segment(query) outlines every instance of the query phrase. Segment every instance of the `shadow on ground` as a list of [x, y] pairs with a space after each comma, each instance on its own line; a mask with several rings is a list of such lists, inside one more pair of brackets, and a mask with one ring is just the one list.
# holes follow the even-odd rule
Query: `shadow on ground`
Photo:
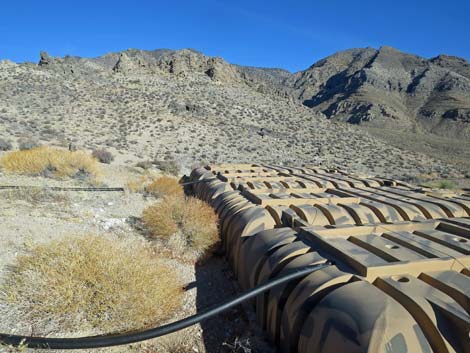
[[[201, 323], [204, 344], [206, 349], [206, 353], [275, 353], [274, 349], [268, 344], [264, 338], [261, 330], [255, 322], [255, 314], [253, 308], [253, 302], [249, 302], [242, 306], [238, 306], [205, 321]], [[241, 291], [231, 270], [223, 255], [219, 255], [213, 257], [202, 265], [196, 265], [196, 278], [197, 296], [196, 303], [198, 313], [230, 299], [241, 293]]]

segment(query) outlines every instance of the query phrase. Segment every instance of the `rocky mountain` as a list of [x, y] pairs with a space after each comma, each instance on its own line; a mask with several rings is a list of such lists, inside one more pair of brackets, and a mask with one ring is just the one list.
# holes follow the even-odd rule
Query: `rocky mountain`
[[130, 49], [119, 53], [112, 53], [93, 59], [85, 59], [73, 57], [53, 58], [42, 52], [39, 66], [52, 65], [71, 72], [107, 70], [123, 74], [153, 74], [164, 72], [182, 77], [196, 74], [205, 75], [212, 80], [223, 84], [244, 85], [263, 93], [273, 93], [292, 98], [329, 118], [356, 124], [416, 131], [425, 131], [448, 137], [470, 138], [470, 65], [465, 59], [443, 55], [430, 59], [404, 53], [390, 47], [382, 47], [377, 50], [372, 48], [352, 49], [340, 52], [319, 61], [307, 69], [293, 74], [281, 69], [257, 68], [230, 64], [221, 58], [207, 56], [195, 50], [189, 49], [178, 50], [160, 49], [152, 51]]
[[7, 61], [0, 62], [0, 138], [17, 139], [27, 136], [54, 143], [71, 141], [84, 147], [107, 146], [123, 160], [151, 160], [174, 159], [188, 169], [194, 161], [219, 162], [320, 163], [343, 166], [352, 170], [398, 176], [425, 175], [459, 178], [470, 175], [469, 104], [469, 64], [463, 59], [443, 55], [429, 60], [384, 47], [377, 50], [370, 48], [343, 51], [319, 61], [306, 70], [294, 73], [279, 69], [249, 67], [232, 64], [221, 58], [207, 56], [193, 49], [176, 50], [160, 49], [151, 51], [131, 49], [94, 58], [84, 58], [73, 56], [53, 57], [42, 51], [38, 64], [29, 63], [17, 64]]
[[444, 136], [470, 138], [470, 65], [465, 59], [442, 55], [431, 59], [427, 59], [404, 53], [390, 47], [383, 47], [377, 50], [370, 48], [345, 50], [319, 61], [306, 70], [296, 73], [288, 82], [288, 86], [293, 87], [296, 97], [309, 107], [324, 114], [330, 118], [356, 123], [366, 122], [371, 125], [392, 127], [402, 129], [422, 129]]

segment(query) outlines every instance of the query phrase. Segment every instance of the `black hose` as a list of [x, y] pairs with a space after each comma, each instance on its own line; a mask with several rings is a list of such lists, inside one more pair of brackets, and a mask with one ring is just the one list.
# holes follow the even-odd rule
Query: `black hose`
[[42, 188], [47, 190], [56, 191], [77, 191], [98, 192], [125, 192], [124, 188], [120, 187], [59, 187], [49, 186], [45, 187], [27, 186], [5, 185], [7, 186], [0, 186], [0, 190], [19, 189], [27, 189]]
[[[41, 188], [53, 191], [77, 191], [100, 192], [123, 192], [126, 190], [122, 187], [63, 187], [47, 186], [43, 187], [39, 186], [29, 186], [7, 185], [0, 185], [0, 190], [9, 190], [26, 189]], [[208, 179], [204, 179], [193, 181], [179, 183], [184, 186], [196, 184], [213, 181], [218, 179], [216, 178], [210, 178]]]
[[215, 180], [217, 180], [217, 178], [209, 178], [207, 179], [203, 179], [194, 181], [184, 182], [183, 182], [179, 184], [185, 186], [190, 185], [197, 184], [201, 183], [208, 182]]
[[0, 334], [0, 344], [10, 345], [8, 346], [49, 349], [83, 349], [105, 347], [128, 344], [146, 340], [166, 335], [180, 330], [205, 320], [229, 309], [270, 289], [295, 279], [303, 277], [315, 271], [331, 266], [328, 262], [317, 265], [311, 265], [295, 271], [279, 278], [275, 278], [270, 281], [245, 292], [239, 296], [216, 307], [188, 317], [172, 323], [138, 332], [132, 332], [75, 338], [59, 338], [33, 337], [18, 335]]

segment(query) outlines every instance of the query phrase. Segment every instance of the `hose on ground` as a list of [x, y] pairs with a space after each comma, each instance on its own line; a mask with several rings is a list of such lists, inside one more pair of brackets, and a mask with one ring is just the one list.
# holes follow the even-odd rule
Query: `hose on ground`
[[209, 178], [207, 179], [203, 179], [194, 181], [182, 182], [179, 184], [185, 186], [208, 182], [215, 180], [217, 180], [217, 178]]
[[330, 262], [320, 264], [312, 265], [301, 268], [281, 277], [274, 278], [268, 282], [260, 285], [218, 306], [188, 317], [178, 321], [153, 328], [137, 332], [131, 332], [74, 338], [61, 338], [33, 337], [21, 335], [13, 335], [0, 333], [0, 344], [16, 347], [23, 347], [43, 349], [84, 349], [106, 347], [128, 344], [163, 336], [183, 329], [208, 319], [231, 308], [240, 304], [270, 289], [296, 279], [300, 279], [315, 271], [331, 266]]
[[[62, 187], [48, 186], [43, 188], [52, 191], [77, 191], [98, 192], [123, 192], [125, 191], [123, 187]], [[0, 186], [0, 190], [12, 190], [31, 189], [38, 188], [38, 186], [26, 186], [8, 185]]]
[[[63, 187], [51, 186], [47, 186], [42, 188], [52, 191], [75, 191], [98, 192], [124, 192], [126, 188], [122, 187]], [[14, 190], [29, 189], [33, 189], [41, 186], [32, 186], [26, 185], [22, 186], [18, 185], [0, 185], [0, 190]], [[215, 178], [211, 178], [209, 179], [204, 179], [193, 181], [185, 182], [181, 182], [180, 185], [184, 186], [202, 183], [212, 181], [217, 179]]]

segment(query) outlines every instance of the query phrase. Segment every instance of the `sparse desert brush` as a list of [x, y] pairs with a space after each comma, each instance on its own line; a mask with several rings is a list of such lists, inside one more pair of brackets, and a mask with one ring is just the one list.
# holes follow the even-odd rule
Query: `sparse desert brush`
[[100, 162], [105, 164], [109, 164], [114, 160], [114, 156], [107, 150], [103, 148], [99, 148], [101, 149], [94, 149], [92, 152], [93, 157], [94, 157]]
[[179, 173], [179, 168], [177, 163], [173, 160], [167, 160], [163, 161], [154, 161], [154, 163], [157, 167], [159, 169], [165, 174], [167, 174], [177, 176]]
[[20, 150], [29, 150], [40, 146], [40, 144], [38, 140], [33, 138], [27, 138], [23, 137], [23, 138], [18, 139], [18, 146]]
[[438, 183], [437, 187], [441, 189], [454, 189], [456, 188], [456, 184], [454, 182], [447, 180], [442, 180]]
[[0, 138], [0, 151], [7, 151], [11, 150], [13, 146], [12, 145], [11, 141], [6, 139]]
[[97, 177], [99, 173], [99, 167], [97, 161], [90, 155], [83, 151], [72, 152], [64, 149], [42, 146], [27, 150], [14, 151], [6, 154], [0, 159], [0, 165], [5, 171], [14, 173], [32, 175], [52, 175], [58, 177], [81, 177], [86, 176]]
[[147, 192], [157, 197], [171, 196], [184, 197], [184, 191], [182, 186], [179, 182], [177, 178], [169, 176], [162, 176], [155, 179], [151, 184], [146, 187]]
[[139, 168], [141, 168], [145, 170], [151, 169], [153, 166], [153, 165], [152, 161], [147, 160], [145, 161], [141, 161], [137, 162], [135, 166]]
[[117, 237], [106, 236], [82, 236], [67, 238], [31, 248], [27, 254], [19, 256], [15, 265], [8, 271], [0, 291], [1, 307], [17, 311], [20, 322], [32, 325], [43, 334], [48, 334], [47, 329], [62, 333], [83, 331], [97, 333], [121, 331], [143, 328], [158, 324], [172, 316], [181, 303], [182, 293], [182, 286], [173, 269], [159, 260], [146, 244], [136, 240], [123, 240]]
[[445, 180], [432, 181], [425, 183], [424, 184], [424, 185], [432, 188], [443, 189], [455, 189], [458, 187], [457, 186], [453, 181], [443, 179]]
[[206, 257], [210, 251], [219, 240], [217, 222], [217, 216], [211, 207], [203, 201], [191, 197], [187, 198], [175, 196], [166, 196], [162, 201], [148, 207], [143, 211], [143, 221], [150, 233], [150, 236], [159, 239], [166, 241], [178, 255], [184, 255], [200, 260]]

